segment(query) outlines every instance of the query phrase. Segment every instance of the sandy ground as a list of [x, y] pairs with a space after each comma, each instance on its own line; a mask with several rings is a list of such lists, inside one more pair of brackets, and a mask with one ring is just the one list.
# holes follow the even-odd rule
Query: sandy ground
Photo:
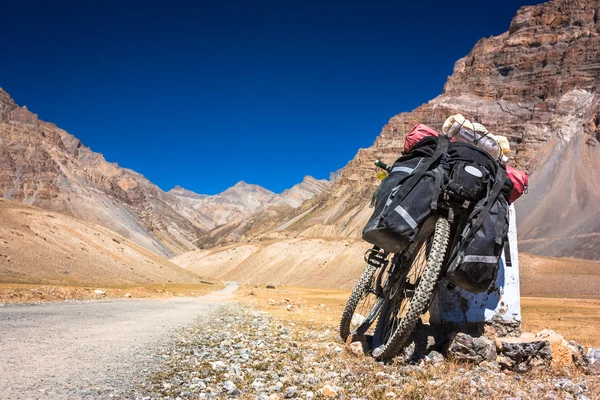
[[[173, 258], [172, 262], [198, 275], [223, 280], [233, 280], [241, 283], [257, 285], [269, 284], [300, 287], [308, 287], [338, 290], [351, 290], [365, 267], [363, 255], [371, 246], [362, 240], [317, 238], [296, 238], [277, 241], [261, 241], [212, 249], [189, 252]], [[600, 262], [565, 258], [543, 257], [519, 253], [522, 296], [565, 298], [600, 298]]]
[[8, 201], [0, 200], [0, 280], [0, 284], [30, 284], [68, 286], [77, 285], [120, 285], [166, 283], [201, 283], [201, 278], [177, 266], [165, 259], [103, 227], [79, 220], [66, 215]]
[[229, 284], [225, 289], [202, 297], [152, 300], [134, 300], [0, 307], [0, 399], [23, 399], [104, 398], [109, 393], [118, 393], [153, 371], [156, 367], [156, 360], [153, 356], [157, 348], [169, 342], [170, 334], [177, 328], [213, 317], [219, 309], [219, 304], [229, 301], [238, 284]]

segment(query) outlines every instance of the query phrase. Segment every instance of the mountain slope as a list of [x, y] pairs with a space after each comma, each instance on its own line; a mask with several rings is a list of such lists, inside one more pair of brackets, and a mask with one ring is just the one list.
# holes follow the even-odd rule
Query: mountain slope
[[135, 284], [159, 282], [200, 283], [200, 278], [142, 247], [102, 227], [70, 217], [61, 213], [51, 212], [13, 202], [0, 199], [0, 283], [33, 283], [49, 285], [104, 285]]
[[[354, 159], [350, 161], [332, 186], [298, 208], [275, 216], [274, 220], [246, 228], [244, 235], [246, 240], [263, 240], [302, 236], [307, 237], [357, 238], [371, 213], [368, 204], [377, 182], [372, 162], [377, 158], [391, 163], [401, 154], [404, 138], [409, 129], [417, 123], [425, 123], [438, 130], [447, 116], [458, 113], [483, 123], [493, 132], [506, 135], [511, 143], [511, 164], [531, 173], [530, 193], [517, 202], [520, 237], [523, 241], [522, 249], [548, 255], [600, 259], [600, 219], [598, 207], [600, 180], [600, 109], [598, 91], [600, 80], [600, 2], [589, 0], [580, 1], [558, 0], [520, 9], [510, 25], [509, 31], [498, 36], [480, 40], [469, 54], [456, 62], [452, 76], [448, 78], [441, 95], [411, 112], [400, 114], [390, 119], [370, 148], [359, 150]], [[207, 243], [229, 243], [226, 231], [208, 232], [202, 236]], [[217, 238], [208, 238], [213, 233]]]

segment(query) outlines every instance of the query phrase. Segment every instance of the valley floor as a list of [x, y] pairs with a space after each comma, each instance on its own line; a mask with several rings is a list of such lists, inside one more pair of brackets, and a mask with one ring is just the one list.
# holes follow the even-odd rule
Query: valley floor
[[193, 284], [179, 283], [129, 284], [130, 285], [108, 286], [99, 285], [93, 286], [64, 286], [29, 284], [0, 283], [0, 305], [54, 302], [67, 302], [85, 300], [98, 300], [132, 298], [156, 298], [185, 297], [197, 297], [218, 289], [223, 286], [220, 282], [205, 280], [201, 283]]

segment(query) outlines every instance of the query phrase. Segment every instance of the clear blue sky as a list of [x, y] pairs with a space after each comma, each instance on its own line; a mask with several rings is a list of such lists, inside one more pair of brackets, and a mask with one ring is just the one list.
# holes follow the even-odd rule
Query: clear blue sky
[[200, 193], [214, 194], [242, 180], [279, 192], [310, 175], [320, 178], [345, 165], [360, 147], [370, 146], [388, 119], [399, 112], [409, 111], [439, 94], [457, 59], [467, 54], [479, 38], [504, 33], [519, 6], [537, 2], [512, 0], [494, 2], [474, 1], [281, 1], [242, 0], [134, 2], [86, 1], [56, 1], [8, 1], [0, 6], [0, 85], [21, 105], [26, 105], [43, 119], [64, 128], [110, 160], [141, 173], [167, 191], [177, 184]]

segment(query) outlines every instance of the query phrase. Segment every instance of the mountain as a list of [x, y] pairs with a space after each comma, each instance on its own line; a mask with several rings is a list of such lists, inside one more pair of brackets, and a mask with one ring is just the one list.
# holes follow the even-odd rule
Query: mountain
[[140, 174], [106, 161], [102, 155], [87, 148], [75, 137], [53, 124], [42, 121], [25, 107], [20, 107], [0, 88], [0, 193], [1, 197], [46, 209], [63, 212], [84, 220], [106, 227], [160, 255], [169, 256], [193, 249], [192, 241], [203, 231], [202, 226], [188, 219], [170, 206], [176, 199], [153, 184]]
[[168, 193], [181, 198], [197, 200], [202, 200], [210, 196], [207, 195], [199, 194], [189, 190], [183, 188], [179, 186], [175, 186], [175, 187], [168, 192]]
[[245, 215], [254, 213], [275, 199], [278, 196], [274, 193], [257, 185], [249, 184], [243, 181], [240, 181], [232, 187], [217, 195], [209, 197], [203, 201], [202, 208], [203, 214], [211, 216], [215, 222], [215, 226], [220, 225], [241, 217]]
[[[177, 186], [168, 192], [181, 201], [192, 207], [196, 215], [189, 215], [188, 218], [194, 218], [200, 215], [204, 221], [201, 225], [207, 229], [212, 229], [226, 224], [237, 223], [268, 207], [284, 207], [297, 208], [306, 200], [313, 197], [330, 186], [328, 180], [318, 180], [307, 175], [301, 183], [297, 184], [278, 195], [260, 186], [246, 183], [242, 181], [221, 193], [213, 196], [200, 195]], [[182, 209], [182, 213], [187, 212]]]
[[263, 209], [275, 201], [295, 207], [328, 186], [327, 182], [308, 177], [301, 183], [279, 195], [259, 186], [241, 182], [219, 194], [212, 196], [198, 194], [177, 186], [166, 193], [140, 174], [105, 160], [103, 156], [84, 146], [77, 138], [53, 124], [42, 121], [25, 107], [19, 107], [9, 95], [0, 88], [0, 197], [50, 210], [62, 212], [107, 228], [160, 255], [170, 257], [196, 248], [193, 242], [204, 232], [231, 221], [237, 221]]
[[272, 228], [276, 228], [275, 224], [282, 215], [286, 215], [302, 205], [306, 201], [314, 197], [331, 186], [330, 182], [326, 180], [318, 180], [310, 176], [306, 176], [301, 183], [295, 185], [291, 188], [286, 190], [281, 194], [272, 196], [265, 204], [249, 213], [243, 214], [237, 218], [231, 218], [226, 223], [219, 225], [215, 223], [215, 228], [203, 234], [194, 242], [198, 247], [203, 248], [227, 245], [246, 241], [246, 233], [251, 230], [255, 233], [257, 228], [266, 231]]
[[305, 201], [312, 198], [316, 195], [330, 187], [330, 182], [326, 180], [318, 180], [310, 176], [306, 176], [301, 183], [295, 185], [291, 188], [286, 190], [270, 204], [287, 204], [294, 208], [298, 207]]
[[492, 132], [508, 136], [511, 145], [510, 164], [531, 173], [529, 193], [516, 203], [522, 250], [550, 256], [566, 256], [598, 260], [600, 256], [600, 210], [597, 205], [600, 199], [600, 108], [598, 90], [600, 83], [600, 3], [596, 0], [557, 0], [521, 8], [513, 19], [507, 33], [479, 40], [469, 54], [458, 60], [440, 95], [411, 112], [402, 113], [391, 118], [371, 147], [360, 150], [336, 178], [333, 185], [297, 208], [273, 214], [271, 218], [256, 219], [254, 224], [244, 227], [242, 236], [239, 229], [218, 229], [202, 234], [201, 241], [205, 247], [231, 243], [242, 238], [245, 242], [289, 239], [297, 237], [357, 238], [372, 211], [367, 205], [377, 184], [373, 163], [376, 158], [391, 163], [400, 155], [406, 133], [416, 123], [425, 123], [440, 131], [443, 122], [449, 115], [460, 113], [487, 126]]

